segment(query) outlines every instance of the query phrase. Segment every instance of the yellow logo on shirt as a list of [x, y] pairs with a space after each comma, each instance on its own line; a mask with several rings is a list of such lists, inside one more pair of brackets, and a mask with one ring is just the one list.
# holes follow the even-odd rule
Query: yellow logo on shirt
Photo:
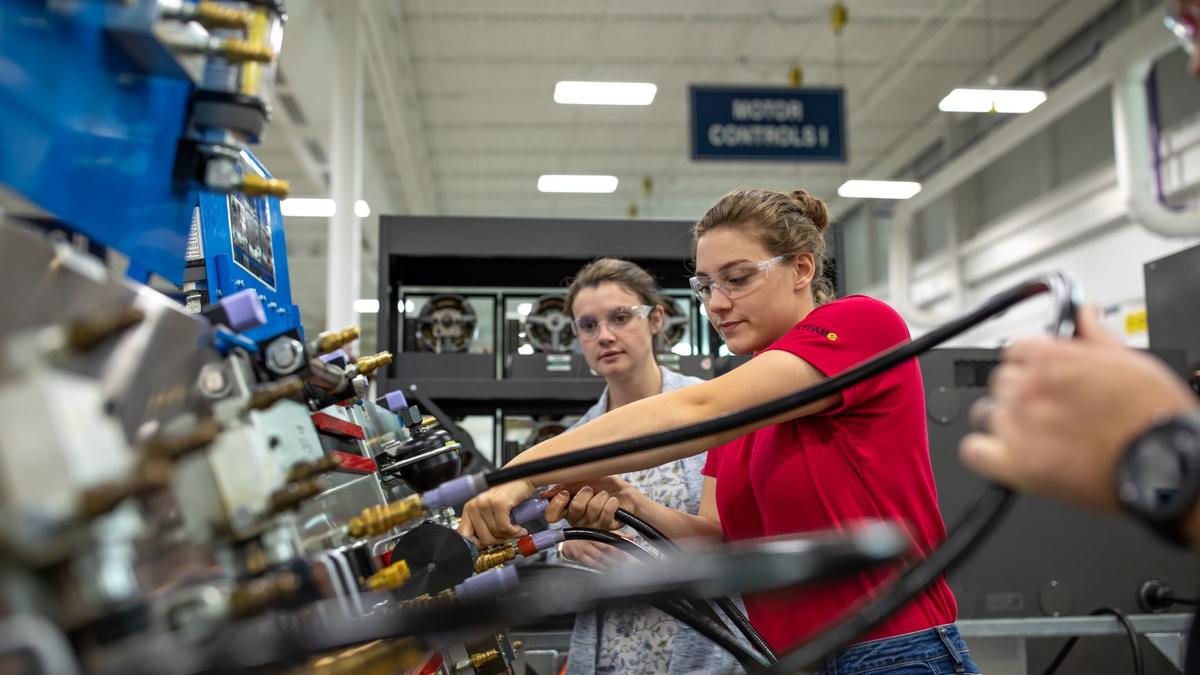
[[832, 342], [836, 342], [840, 337], [834, 332], [830, 332], [825, 335], [827, 339]]

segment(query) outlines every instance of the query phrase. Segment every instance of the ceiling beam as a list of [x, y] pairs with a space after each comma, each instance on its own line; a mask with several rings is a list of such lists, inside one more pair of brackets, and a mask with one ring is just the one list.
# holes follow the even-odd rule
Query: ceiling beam
[[386, 137], [399, 174], [407, 211], [414, 214], [432, 214], [438, 211], [434, 194], [429, 152], [424, 139], [425, 132], [420, 103], [416, 100], [415, 75], [407, 45], [408, 39], [402, 15], [391, 0], [370, 0], [365, 3], [362, 16], [365, 44], [367, 75], [379, 107]]
[[[1027, 32], [1007, 48], [1002, 48], [995, 58], [992, 70], [1000, 83], [1011, 82], [1043, 59], [1046, 54], [1111, 6], [1110, 0], [1064, 0], [1051, 10]], [[938, 123], [949, 113], [939, 113], [931, 101], [932, 114], [916, 121], [909, 133], [899, 134], [897, 144], [861, 162], [853, 163], [850, 173], [857, 176], [885, 178], [893, 176], [940, 139], [945, 134], [945, 124]], [[862, 202], [835, 197], [829, 203], [831, 213], [836, 219], [848, 209]], [[977, 81], [988, 74], [979, 69], [963, 81]]]

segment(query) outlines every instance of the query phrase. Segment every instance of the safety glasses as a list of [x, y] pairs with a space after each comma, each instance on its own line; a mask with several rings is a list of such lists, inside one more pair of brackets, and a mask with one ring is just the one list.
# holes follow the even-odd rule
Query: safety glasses
[[645, 319], [654, 308], [649, 305], [632, 305], [618, 307], [608, 311], [603, 317], [584, 315], [577, 318], [574, 323], [576, 332], [581, 340], [590, 341], [597, 339], [603, 326], [607, 325], [610, 330], [615, 333], [627, 331], [638, 319]]
[[693, 276], [689, 280], [693, 292], [702, 303], [707, 304], [711, 301], [713, 289], [718, 290], [730, 300], [735, 300], [754, 291], [764, 283], [775, 266], [792, 256], [782, 255], [755, 263], [741, 263], [721, 270], [715, 278], [704, 275]]

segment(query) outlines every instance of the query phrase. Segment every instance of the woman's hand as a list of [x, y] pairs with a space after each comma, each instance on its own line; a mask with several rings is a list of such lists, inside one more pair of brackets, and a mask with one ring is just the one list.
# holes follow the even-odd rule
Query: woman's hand
[[562, 543], [559, 552], [560, 557], [567, 562], [578, 563], [594, 568], [603, 569], [632, 559], [629, 555], [617, 548], [603, 543], [581, 540], [570, 540]]
[[459, 534], [471, 539], [481, 546], [489, 546], [499, 544], [514, 537], [524, 536], [528, 531], [511, 523], [510, 512], [512, 508], [531, 497], [536, 487], [527, 480], [521, 480], [494, 487], [470, 500], [464, 507], [458, 530]]
[[548, 522], [555, 522], [565, 517], [572, 526], [603, 530], [618, 530], [625, 526], [614, 519], [616, 509], [621, 508], [631, 513], [636, 513], [638, 499], [643, 495], [634, 486], [614, 475], [591, 481], [558, 486], [543, 493], [546, 497], [553, 496], [544, 515]]

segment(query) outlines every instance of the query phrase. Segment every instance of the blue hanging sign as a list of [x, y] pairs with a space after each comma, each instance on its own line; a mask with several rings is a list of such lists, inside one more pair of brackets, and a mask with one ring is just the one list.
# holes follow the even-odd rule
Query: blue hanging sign
[[691, 86], [692, 158], [696, 160], [845, 161], [843, 89], [818, 89]]

